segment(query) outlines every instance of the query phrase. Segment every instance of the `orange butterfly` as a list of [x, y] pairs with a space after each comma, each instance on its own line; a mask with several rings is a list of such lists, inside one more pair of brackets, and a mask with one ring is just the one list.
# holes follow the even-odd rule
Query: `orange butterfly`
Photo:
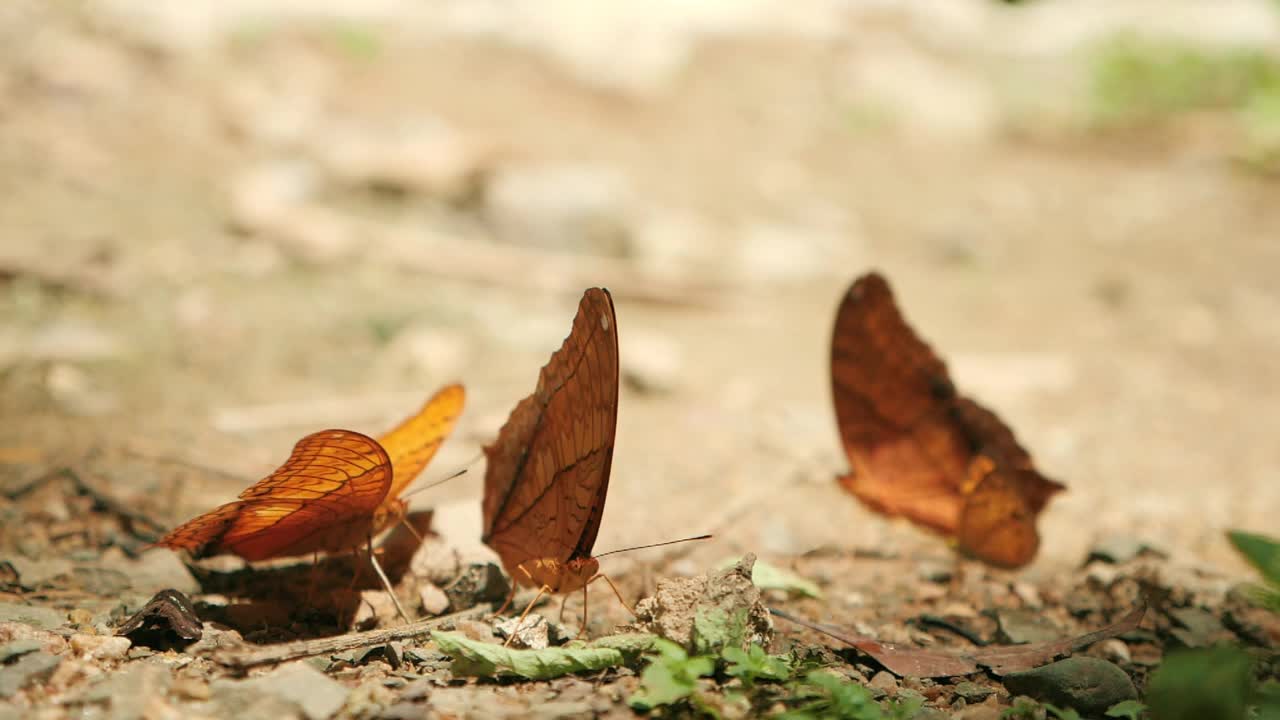
[[1009, 429], [995, 414], [956, 391], [943, 361], [914, 332], [899, 312], [887, 280], [872, 272], [857, 279], [842, 300], [836, 316], [831, 352], [832, 390], [839, 431], [854, 472], [839, 479], [843, 486], [871, 508], [886, 515], [900, 515], [953, 539], [961, 552], [998, 567], [1017, 568], [1033, 560], [1040, 543], [1035, 520], [1052, 496], [1066, 487], [1041, 475]]
[[237, 499], [182, 524], [157, 541], [154, 545], [191, 551], [197, 558], [229, 553], [251, 561], [316, 553], [338, 553], [351, 551], [366, 543], [370, 549], [370, 558], [385, 583], [390, 586], [372, 554], [372, 538], [401, 520], [408, 506], [401, 493], [423, 469], [452, 430], [464, 406], [465, 392], [461, 385], [450, 385], [437, 392], [419, 412], [376, 441], [358, 432], [336, 429], [314, 433], [297, 442], [288, 460], [279, 469], [242, 492]]

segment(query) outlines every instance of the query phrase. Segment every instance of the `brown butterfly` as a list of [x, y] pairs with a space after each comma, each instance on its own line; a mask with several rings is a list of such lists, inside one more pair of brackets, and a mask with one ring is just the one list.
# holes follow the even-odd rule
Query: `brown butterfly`
[[452, 430], [466, 399], [461, 385], [450, 385], [436, 393], [419, 412], [382, 437], [380, 442], [355, 431], [337, 429], [321, 431], [304, 437], [296, 444], [288, 460], [274, 472], [243, 491], [238, 500], [222, 505], [181, 525], [157, 541], [154, 545], [191, 551], [197, 558], [230, 553], [251, 561], [319, 553], [343, 553], [368, 545], [373, 565], [386, 585], [390, 585], [372, 553], [372, 538], [398, 522], [405, 515], [406, 505], [401, 493], [423, 469]]
[[993, 413], [957, 391], [942, 360], [914, 332], [899, 311], [886, 279], [872, 272], [857, 279], [842, 300], [836, 316], [831, 353], [832, 390], [838, 427], [853, 473], [839, 478], [843, 486], [871, 508], [890, 517], [899, 515], [953, 539], [961, 552], [995, 566], [1017, 568], [1033, 560], [1040, 543], [1035, 520], [1052, 496], [1066, 487], [1040, 474], [1009, 428]]
[[[568, 593], [581, 588], [585, 597], [587, 585], [602, 576], [613, 587], [610, 579], [599, 572], [599, 562], [591, 553], [600, 525], [608, 488], [617, 418], [619, 363], [616, 320], [609, 291], [595, 287], [584, 292], [570, 333], [540, 372], [536, 390], [517, 404], [493, 444], [485, 448], [487, 463], [483, 509], [484, 526], [483, 541], [497, 553], [515, 585], [539, 588], [539, 593]], [[500, 613], [510, 604], [509, 596]]]

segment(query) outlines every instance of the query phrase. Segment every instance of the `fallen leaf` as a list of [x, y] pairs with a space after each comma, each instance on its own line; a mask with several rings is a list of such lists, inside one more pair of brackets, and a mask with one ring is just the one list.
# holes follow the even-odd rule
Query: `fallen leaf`
[[623, 664], [651, 647], [654, 640], [653, 636], [615, 636], [587, 645], [547, 648], [539, 650], [524, 650], [512, 649], [493, 643], [474, 641], [457, 632], [433, 632], [432, 636], [440, 650], [453, 659], [452, 671], [457, 675], [493, 677], [498, 676], [514, 676], [535, 680], [545, 680], [577, 672], [598, 670]]
[[[757, 559], [754, 565], [752, 573], [752, 583], [761, 590], [780, 590], [805, 597], [818, 598], [823, 597], [820, 588], [814, 583], [792, 572], [772, 565], [764, 561]], [[738, 563], [738, 558], [730, 558], [720, 563], [717, 568], [722, 570], [733, 566]]]
[[1077, 651], [1097, 642], [1136, 629], [1147, 609], [1144, 602], [1118, 621], [1096, 631], [1075, 637], [1049, 642], [1020, 645], [990, 646], [969, 652], [953, 653], [900, 646], [881, 642], [869, 637], [850, 633], [838, 627], [807, 621], [776, 609], [769, 609], [774, 615], [837, 639], [869, 655], [890, 672], [903, 677], [952, 677], [973, 674], [986, 667], [997, 676], [1031, 669]]
[[175, 589], [167, 589], [159, 592], [139, 611], [125, 621], [116, 634], [127, 637], [136, 645], [149, 647], [160, 650], [183, 647], [201, 639], [203, 632], [201, 620], [196, 614], [191, 600], [183, 593]]

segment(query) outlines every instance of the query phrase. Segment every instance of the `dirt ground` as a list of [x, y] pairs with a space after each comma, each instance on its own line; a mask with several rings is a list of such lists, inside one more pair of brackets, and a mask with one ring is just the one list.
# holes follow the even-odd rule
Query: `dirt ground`
[[[516, 3], [506, 11], [446, 3], [430, 11], [407, 4], [270, 13], [195, 4], [190, 11], [148, 11], [143, 3], [17, 3], [0, 12], [0, 479], [11, 489], [67, 466], [116, 500], [167, 527], [226, 500], [279, 463], [298, 436], [329, 426], [380, 433], [446, 381], [465, 382], [470, 397], [462, 423], [426, 476], [469, 465], [471, 473], [414, 498], [414, 506], [437, 508], [435, 529], [467, 559], [485, 557], [478, 540], [482, 461], [475, 460], [566, 332], [582, 287], [603, 283], [615, 294], [624, 376], [613, 477], [597, 551], [715, 531], [666, 572], [697, 573], [749, 550], [780, 563], [818, 556], [829, 591], [875, 596], [893, 583], [922, 583], [909, 563], [868, 569], [854, 549], [945, 565], [951, 554], [939, 539], [869, 514], [831, 480], [845, 469], [831, 410], [827, 356], [835, 302], [856, 274], [879, 267], [893, 282], [906, 314], [949, 362], [961, 388], [1000, 411], [1048, 475], [1069, 485], [1041, 518], [1042, 554], [1018, 579], [1045, 584], [1076, 570], [1098, 539], [1118, 535], [1149, 541], [1176, 562], [1234, 582], [1248, 575], [1222, 536], [1228, 527], [1273, 533], [1280, 500], [1280, 322], [1280, 188], [1231, 161], [1231, 140], [1211, 115], [1163, 127], [1100, 135], [1019, 113], [1028, 85], [1061, 103], [1077, 60], [1069, 53], [1023, 49], [1057, 39], [1051, 9], [984, 8], [932, 15], [858, 3], [796, 17], [761, 2], [753, 15], [628, 18], [560, 2], [558, 22]], [[88, 506], [55, 498], [39, 528], [7, 515], [0, 556], [45, 563]], [[637, 593], [652, 580], [639, 553], [605, 561]], [[160, 588], [133, 577], [124, 592], [145, 598]], [[985, 28], [1022, 46], [984, 47]], [[88, 542], [72, 560], [89, 561], [108, 544]], [[600, 629], [626, 615], [601, 603]]]

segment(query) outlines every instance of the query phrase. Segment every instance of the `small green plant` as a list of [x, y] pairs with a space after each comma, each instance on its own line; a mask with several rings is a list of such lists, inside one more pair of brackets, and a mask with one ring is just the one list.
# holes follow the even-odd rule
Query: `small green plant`
[[1190, 720], [1204, 718], [1215, 718], [1221, 720], [1244, 720], [1249, 717], [1264, 718], [1280, 718], [1280, 693], [1269, 683], [1258, 686], [1255, 680], [1256, 666], [1255, 659], [1243, 649], [1229, 646], [1218, 647], [1170, 653], [1149, 680], [1147, 698], [1151, 716], [1157, 720]]
[[1145, 704], [1135, 700], [1124, 700], [1112, 706], [1106, 711], [1105, 716], [1113, 718], [1122, 718], [1126, 720], [1138, 720], [1146, 714], [1147, 707]]
[[1259, 604], [1275, 612], [1280, 612], [1280, 541], [1262, 535], [1238, 531], [1229, 531], [1228, 538], [1233, 545], [1257, 570], [1264, 581], [1264, 585], [1257, 587], [1254, 595]]
[[799, 705], [793, 709], [774, 716], [775, 720], [910, 720], [923, 705], [923, 699], [919, 696], [892, 701], [885, 706], [875, 700], [871, 690], [857, 683], [826, 670], [816, 670], [792, 685], [792, 696], [788, 701]]
[[656, 639], [654, 643], [655, 657], [642, 673], [640, 689], [628, 699], [630, 706], [636, 710], [645, 711], [693, 698], [699, 689], [699, 678], [711, 675], [715, 669], [715, 662], [711, 656], [690, 656], [681, 646], [664, 639]]
[[777, 681], [785, 681], [791, 678], [791, 666], [786, 657], [770, 655], [759, 645], [751, 645], [746, 651], [736, 647], [725, 648], [721, 656], [728, 664], [725, 669], [725, 674], [740, 680], [746, 689], [753, 688], [757, 679], [763, 679]]

